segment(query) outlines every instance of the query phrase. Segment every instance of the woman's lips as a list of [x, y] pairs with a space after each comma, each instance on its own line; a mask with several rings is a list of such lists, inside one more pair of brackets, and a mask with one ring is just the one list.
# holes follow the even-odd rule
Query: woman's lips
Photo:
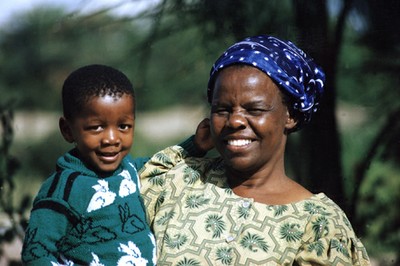
[[254, 140], [248, 139], [230, 139], [226, 141], [226, 148], [228, 151], [236, 153], [237, 152], [244, 152], [248, 150], [253, 141]]

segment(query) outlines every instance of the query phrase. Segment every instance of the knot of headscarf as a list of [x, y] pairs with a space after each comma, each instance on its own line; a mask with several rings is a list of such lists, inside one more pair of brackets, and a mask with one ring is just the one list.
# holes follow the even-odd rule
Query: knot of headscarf
[[220, 56], [214, 64], [211, 70], [208, 86], [208, 100], [211, 104], [213, 85], [218, 72], [224, 68], [236, 64], [246, 64], [257, 68], [268, 75], [291, 100], [293, 104], [290, 108], [299, 113], [298, 118], [303, 120], [298, 122], [298, 127], [310, 121], [312, 113], [316, 111], [318, 107], [320, 98], [322, 96], [325, 78], [325, 75], [321, 68], [314, 63], [313, 59], [307, 56], [304, 52], [289, 41], [283, 41], [271, 36], [261, 35], [260, 36], [250, 37], [231, 46]]

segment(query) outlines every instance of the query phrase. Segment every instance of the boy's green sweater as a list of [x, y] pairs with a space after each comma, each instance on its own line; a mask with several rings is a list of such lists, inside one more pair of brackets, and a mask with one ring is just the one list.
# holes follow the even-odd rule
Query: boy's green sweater
[[72, 265], [156, 265], [155, 241], [147, 223], [143, 204], [139, 191], [139, 182], [136, 169], [133, 163], [139, 163], [138, 170], [146, 160], [139, 159], [135, 161], [129, 156], [124, 158], [119, 168], [110, 176], [106, 178], [100, 178], [77, 158], [72, 150], [57, 160], [57, 171], [48, 178], [42, 186], [34, 202], [28, 227], [26, 233], [22, 255], [23, 262], [27, 265]]

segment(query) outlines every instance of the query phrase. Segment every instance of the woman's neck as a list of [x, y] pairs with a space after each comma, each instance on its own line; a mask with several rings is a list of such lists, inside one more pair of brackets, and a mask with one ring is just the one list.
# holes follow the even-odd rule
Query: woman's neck
[[240, 178], [237, 176], [233, 177], [228, 174], [228, 183], [234, 193], [240, 197], [249, 198], [253, 198], [257, 202], [272, 205], [278, 205], [287, 204], [303, 200], [312, 196], [312, 193], [285, 175], [285, 172], [278, 172], [273, 175], [265, 176], [260, 176], [260, 174], [245, 178]]

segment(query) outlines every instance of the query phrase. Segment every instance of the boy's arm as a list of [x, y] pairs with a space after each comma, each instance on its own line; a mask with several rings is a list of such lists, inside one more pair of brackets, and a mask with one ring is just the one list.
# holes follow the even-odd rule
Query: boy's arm
[[57, 261], [60, 256], [57, 245], [65, 234], [69, 223], [65, 216], [58, 211], [50, 210], [47, 205], [52, 206], [58, 210], [66, 207], [60, 203], [45, 200], [37, 202], [34, 207], [31, 214], [29, 224], [27, 229], [22, 252], [22, 260], [25, 265], [33, 266], [52, 265], [59, 265]]

